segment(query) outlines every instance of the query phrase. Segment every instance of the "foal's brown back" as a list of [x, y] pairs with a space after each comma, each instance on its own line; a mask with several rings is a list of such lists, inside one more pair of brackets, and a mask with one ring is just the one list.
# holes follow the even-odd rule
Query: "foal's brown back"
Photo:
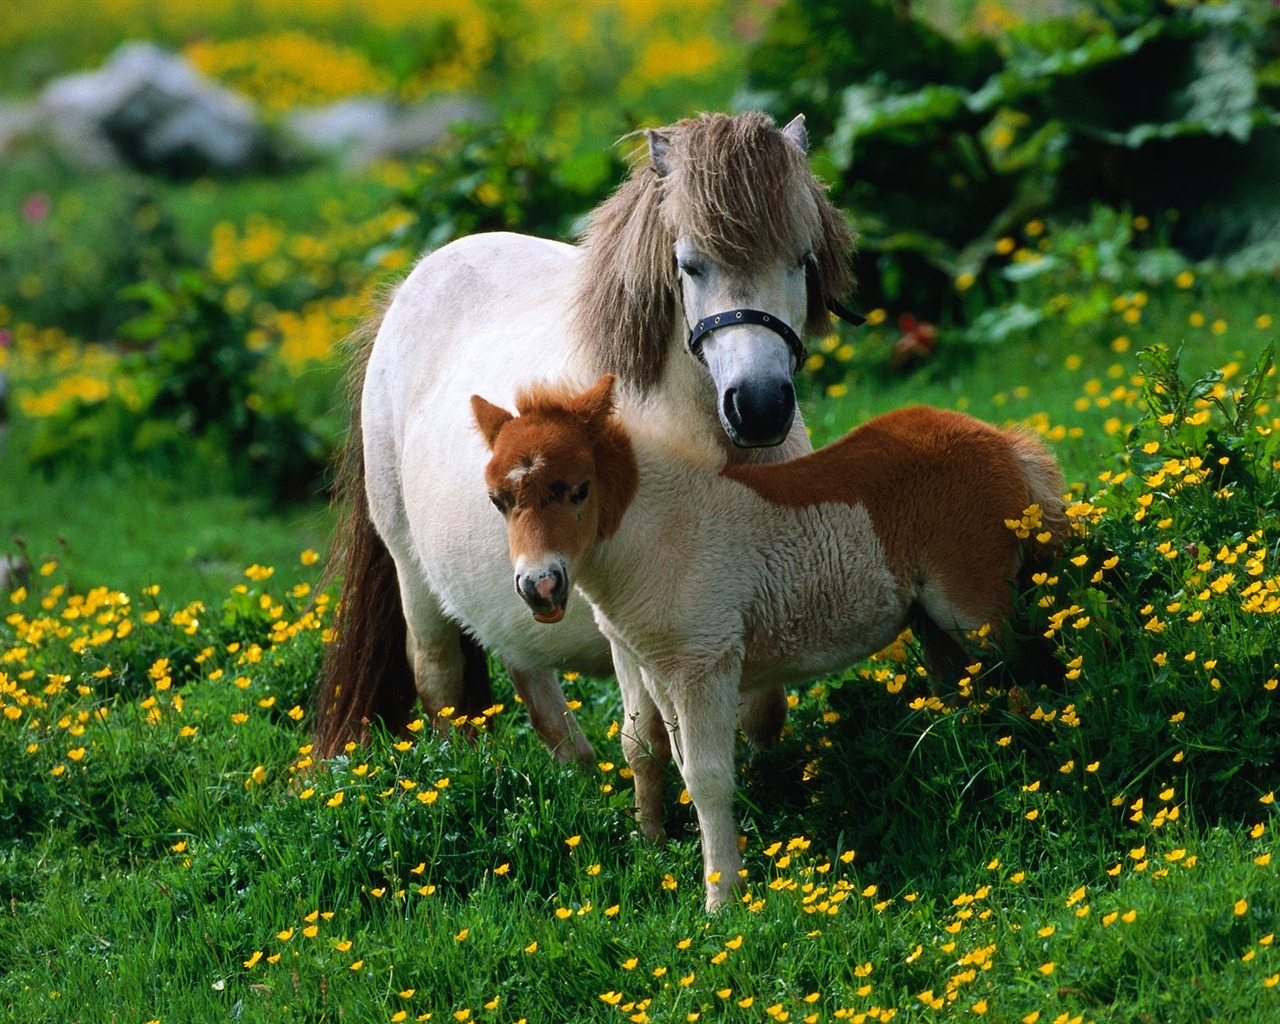
[[802, 507], [823, 502], [859, 503], [867, 507], [892, 569], [899, 578], [940, 588], [963, 621], [998, 621], [1010, 613], [1010, 586], [1032, 540], [1020, 541], [1004, 522], [1020, 518], [1031, 503], [1039, 504], [1052, 544], [1065, 536], [1061, 474], [1054, 459], [1038, 440], [1023, 432], [1002, 430], [960, 413], [920, 406], [898, 410], [873, 419], [836, 442], [804, 458], [777, 465], [727, 467], [723, 472], [774, 504]]

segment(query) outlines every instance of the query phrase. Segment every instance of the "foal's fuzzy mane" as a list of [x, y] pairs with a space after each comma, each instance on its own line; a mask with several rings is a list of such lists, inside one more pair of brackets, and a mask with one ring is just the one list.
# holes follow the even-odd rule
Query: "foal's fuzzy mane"
[[[618, 418], [613, 401], [613, 381], [609, 382], [602, 405], [595, 405], [603, 380], [587, 392], [564, 385], [540, 383], [520, 389], [516, 395], [516, 407], [520, 417], [538, 416], [560, 421], [574, 421], [591, 431], [600, 503], [599, 537], [604, 540], [615, 533], [638, 488], [638, 470], [634, 451], [629, 434]], [[589, 413], [584, 405], [595, 409], [596, 414]], [[584, 416], [592, 421], [589, 427]]]
[[678, 315], [678, 288], [673, 248], [677, 235], [685, 235], [713, 260], [737, 270], [751, 270], [781, 259], [794, 259], [796, 245], [813, 243], [814, 259], [810, 270], [805, 333], [819, 332], [827, 325], [829, 300], [842, 298], [853, 284], [849, 261], [854, 239], [840, 214], [828, 201], [823, 184], [810, 173], [805, 154], [778, 130], [771, 118], [758, 112], [738, 115], [704, 114], [657, 131], [670, 144], [664, 159], [670, 170], [662, 174], [651, 159], [637, 165], [619, 189], [593, 212], [582, 240], [587, 255], [574, 310], [574, 330], [596, 372], [614, 374], [642, 394], [658, 384]]

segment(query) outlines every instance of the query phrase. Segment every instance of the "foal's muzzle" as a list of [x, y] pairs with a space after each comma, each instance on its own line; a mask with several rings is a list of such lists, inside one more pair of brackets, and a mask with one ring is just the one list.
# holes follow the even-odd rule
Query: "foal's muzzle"
[[559, 622], [564, 616], [569, 593], [568, 572], [563, 562], [555, 562], [525, 571], [517, 571], [515, 577], [515, 591], [531, 610], [536, 621], [549, 624]]

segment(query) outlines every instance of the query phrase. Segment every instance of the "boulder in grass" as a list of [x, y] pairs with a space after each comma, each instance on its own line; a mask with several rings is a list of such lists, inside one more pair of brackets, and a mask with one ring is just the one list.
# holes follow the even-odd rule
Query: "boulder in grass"
[[480, 122], [492, 119], [491, 110], [478, 100], [464, 97], [444, 97], [413, 106], [407, 106], [374, 97], [354, 97], [319, 107], [296, 110], [285, 117], [284, 128], [295, 144], [309, 154], [326, 156], [339, 155], [346, 167], [362, 168], [380, 159], [395, 159], [411, 157], [441, 140], [451, 127], [461, 122]]
[[242, 172], [250, 168], [263, 154], [265, 134], [251, 102], [201, 75], [187, 61], [148, 43], [129, 43], [118, 49], [101, 68], [56, 79], [46, 86], [37, 104], [45, 126], [61, 150], [78, 163], [93, 167], [127, 166], [178, 176]]

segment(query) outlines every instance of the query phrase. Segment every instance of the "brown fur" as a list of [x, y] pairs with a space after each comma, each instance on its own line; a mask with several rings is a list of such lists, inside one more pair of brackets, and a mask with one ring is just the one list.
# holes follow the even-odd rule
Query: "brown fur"
[[[928, 571], [941, 582], [950, 600], [959, 607], [986, 609], [998, 620], [1011, 612], [1009, 587], [1029, 552], [1049, 550], [1067, 536], [1062, 497], [1065, 484], [1055, 460], [1037, 439], [1023, 432], [1002, 430], [962, 414], [926, 407], [910, 407], [877, 417], [830, 445], [800, 460], [769, 466], [726, 466], [725, 475], [746, 485], [773, 504], [802, 507], [828, 501], [866, 505], [893, 571], [902, 579]], [[1003, 521], [1020, 518], [1030, 504], [1039, 504], [1051, 541], [1039, 547], [1032, 538], [1020, 541]], [[943, 508], [950, 528], [945, 535], [929, 531]]]
[[[588, 505], [597, 519], [593, 540], [604, 540], [615, 534], [638, 486], [638, 471], [628, 435], [613, 415], [613, 378], [607, 375], [588, 391], [577, 396], [543, 387], [525, 390], [517, 395], [519, 418], [475, 395], [471, 401], [476, 421], [493, 455], [485, 471], [490, 492], [508, 505], [538, 510], [539, 533], [544, 536], [556, 533], [556, 526], [577, 523], [577, 514], [567, 493], [589, 475], [596, 481]], [[529, 465], [535, 457], [540, 468], [525, 481], [512, 482], [510, 472]], [[509, 530], [519, 531], [518, 523], [509, 522]]]
[[[394, 291], [390, 289], [381, 296], [379, 306], [346, 340], [353, 355], [346, 380], [351, 414], [347, 436], [338, 456], [333, 502], [343, 511], [319, 589], [325, 589], [340, 577], [343, 589], [332, 624], [337, 636], [325, 649], [321, 672], [313, 697], [315, 757], [324, 759], [340, 753], [348, 742], [365, 742], [370, 724], [380, 720], [390, 732], [401, 733], [409, 721], [416, 697], [413, 671], [407, 656], [407, 629], [394, 562], [371, 521], [366, 494], [361, 419], [361, 395], [369, 354]], [[486, 655], [474, 640], [462, 632], [461, 637], [464, 665], [465, 712], [484, 708], [492, 704]]]
[[638, 165], [619, 189], [592, 213], [582, 244], [586, 250], [586, 265], [575, 307], [574, 326], [598, 373], [612, 373], [642, 394], [652, 388], [661, 376], [671, 335], [678, 327], [678, 287], [672, 246], [682, 233], [719, 264], [748, 271], [780, 259], [794, 260], [797, 247], [813, 246], [805, 332], [819, 332], [829, 324], [828, 302], [843, 297], [854, 284], [848, 262], [854, 238], [839, 212], [827, 200], [824, 187], [809, 171], [804, 153], [782, 135], [767, 115], [748, 113], [739, 115], [707, 114], [658, 130], [669, 146], [664, 163], [671, 169], [663, 175], [651, 160]]

